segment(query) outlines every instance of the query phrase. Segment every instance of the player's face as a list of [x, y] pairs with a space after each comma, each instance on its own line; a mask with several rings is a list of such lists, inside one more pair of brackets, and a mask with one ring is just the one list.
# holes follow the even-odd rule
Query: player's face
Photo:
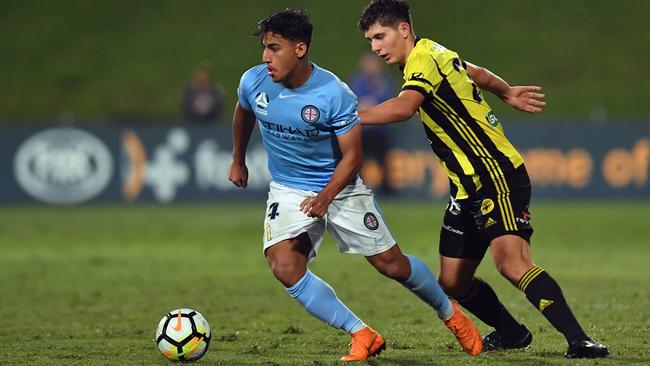
[[295, 42], [288, 40], [277, 34], [270, 32], [264, 34], [262, 41], [263, 53], [262, 58], [267, 67], [267, 72], [274, 82], [281, 82], [289, 77], [296, 68], [300, 60], [306, 53], [306, 46], [304, 42]]
[[377, 21], [363, 34], [370, 43], [372, 51], [384, 59], [387, 64], [404, 64], [406, 61], [407, 53], [408, 37], [410, 33], [410, 26], [406, 22], [400, 23], [397, 27], [383, 26]]

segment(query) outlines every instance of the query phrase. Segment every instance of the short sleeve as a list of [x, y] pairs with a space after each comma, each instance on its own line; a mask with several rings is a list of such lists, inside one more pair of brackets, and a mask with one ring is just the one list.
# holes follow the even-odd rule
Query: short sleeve
[[409, 59], [404, 70], [404, 78], [405, 82], [402, 87], [402, 90], [415, 90], [421, 93], [426, 97], [436, 92], [439, 84], [442, 80], [438, 67], [431, 54], [419, 53]]
[[341, 135], [347, 132], [360, 122], [358, 115], [358, 102], [357, 97], [344, 82], [339, 81], [341, 87], [339, 89], [332, 100], [330, 114], [330, 126], [334, 131], [336, 135]]
[[248, 100], [248, 89], [250, 81], [250, 76], [251, 72], [249, 70], [242, 75], [237, 89], [237, 93], [240, 106], [247, 111], [251, 110], [251, 106]]

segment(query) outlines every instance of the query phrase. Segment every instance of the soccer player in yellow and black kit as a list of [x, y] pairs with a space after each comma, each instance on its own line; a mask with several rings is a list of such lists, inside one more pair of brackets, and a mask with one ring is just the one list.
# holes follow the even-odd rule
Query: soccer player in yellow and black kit
[[603, 357], [609, 354], [607, 348], [587, 336], [572, 313], [557, 282], [541, 267], [533, 263], [529, 243], [533, 230], [530, 224], [529, 204], [531, 192], [530, 181], [521, 156], [506, 137], [501, 124], [481, 94], [481, 89], [489, 90], [515, 109], [531, 113], [541, 112], [545, 103], [539, 100], [544, 97], [539, 86], [511, 86], [490, 71], [462, 60], [458, 54], [431, 40], [415, 38], [407, 2], [403, 0], [374, 0], [364, 9], [359, 21], [359, 27], [369, 41], [373, 51], [390, 64], [398, 64], [403, 71], [405, 83], [399, 95], [359, 114], [362, 124], [384, 124], [408, 120], [419, 110], [425, 132], [435, 153], [449, 176], [451, 197], [446, 209], [440, 237], [440, 270], [439, 281], [446, 292], [485, 323], [496, 329], [483, 338], [483, 351], [525, 348], [532, 342], [532, 335], [526, 327], [516, 321], [499, 300], [491, 287], [474, 274], [489, 246], [499, 272], [525, 294], [527, 298], [568, 341], [567, 358]]

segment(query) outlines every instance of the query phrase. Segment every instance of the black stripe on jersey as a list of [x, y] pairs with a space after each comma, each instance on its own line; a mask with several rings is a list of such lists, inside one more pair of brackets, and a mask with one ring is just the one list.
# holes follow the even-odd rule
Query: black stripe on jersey
[[509, 191], [504, 181], [499, 178], [502, 174], [496, 161], [476, 137], [471, 133], [472, 131], [467, 124], [462, 120], [445, 105], [434, 97], [432, 101], [437, 110], [439, 110], [445, 115], [447, 119], [453, 122], [458, 129], [463, 131], [462, 134], [463, 136], [473, 149], [475, 155], [479, 157], [482, 164], [475, 166], [476, 173], [481, 177], [481, 181], [485, 184], [486, 188], [491, 187], [493, 191], [500, 192]]
[[[461, 184], [469, 195], [476, 192], [477, 188], [470, 176], [466, 175], [457, 159], [450, 148], [423, 122], [423, 126], [426, 133], [427, 137], [431, 143], [431, 147], [434, 152], [440, 159], [444, 161], [447, 168], [453, 172], [459, 177]], [[458, 190], [450, 179], [450, 187], [456, 188], [455, 191], [451, 192], [454, 197]]]
[[483, 164], [475, 167], [478, 173], [485, 171], [490, 171], [495, 169], [494, 165], [487, 162], [494, 159], [491, 156], [474, 135], [469, 127], [441, 101], [434, 97], [432, 101], [433, 106], [444, 115], [446, 119], [452, 123], [454, 127], [458, 130], [460, 134], [469, 145], [474, 155], [475, 156], [480, 159]]
[[[435, 106], [441, 111], [449, 116], [453, 121], [458, 129], [463, 131], [461, 134], [466, 137], [467, 142], [477, 151], [473, 152], [482, 160], [487, 171], [499, 171], [492, 160], [493, 158], [487, 149], [484, 148], [480, 141], [476, 141], [474, 137], [466, 129], [468, 124], [461, 121], [453, 111], [449, 109], [446, 105], [435, 100], [434, 96], [432, 100]], [[445, 92], [449, 93], [451, 90], [451, 95], [457, 98], [455, 92], [448, 82], [447, 77], [440, 68], [435, 58], [432, 58], [436, 66], [439, 73], [443, 78], [441, 85], [444, 84], [448, 87], [442, 90], [438, 89], [435, 94], [442, 100], [446, 100], [439, 95], [439, 92]], [[474, 120], [459, 100], [458, 100], [468, 116], [470, 116], [470, 120], [475, 123]], [[481, 165], [475, 166], [477, 173], [481, 171]], [[463, 66], [466, 70], [466, 64], [463, 60]], [[476, 127], [480, 129], [480, 125]], [[488, 182], [492, 181], [491, 178]], [[455, 60], [459, 60], [457, 57]]]
[[403, 86], [402, 90], [413, 90], [418, 92], [422, 94], [426, 99], [426, 100], [430, 100], [432, 96], [430, 92], [428, 92], [423, 88], [418, 86], [412, 85], [408, 85], [404, 87]]
[[451, 178], [449, 178], [450, 196], [455, 198], [457, 197], [458, 189], [457, 185], [453, 182]]
[[[452, 130], [448, 130], [441, 126], [458, 145], [469, 159], [479, 176], [483, 185], [487, 184], [493, 186], [492, 190], [497, 192], [499, 197], [498, 201], [506, 229], [516, 229], [514, 222], [514, 217], [507, 193], [509, 189], [502, 170], [509, 172], [515, 169], [510, 159], [497, 149], [494, 143], [477, 123], [464, 106], [449, 83], [445, 75], [441, 70], [436, 60], [433, 59], [440, 74], [443, 78], [432, 100], [435, 105], [427, 103], [422, 106], [425, 111], [434, 121], [439, 122], [434, 116], [443, 117], [440, 121], [446, 121], [452, 124]], [[472, 149], [471, 155], [463, 148], [463, 144], [459, 144], [459, 140], [454, 139], [448, 132], [456, 129], [464, 142]], [[451, 111], [443, 103], [436, 101], [436, 95], [456, 112]], [[488, 173], [489, 177], [484, 176], [481, 171]], [[438, 108], [442, 108], [439, 113], [435, 113]], [[476, 158], [481, 159], [479, 163]]]
[[449, 109], [438, 97], [434, 97], [432, 101], [435, 107], [445, 113], [448, 119], [452, 121], [458, 129], [463, 131], [463, 134], [473, 148], [476, 154], [480, 157], [483, 164], [486, 168], [486, 171], [481, 172], [477, 170], [484, 186], [496, 192], [498, 197], [498, 206], [503, 218], [506, 231], [516, 230], [515, 220], [508, 194], [510, 190], [501, 169], [498, 164], [490, 155], [470, 129], [468, 125]]
[[[436, 108], [432, 102], [424, 103], [420, 106], [428, 116], [439, 126], [440, 126], [443, 130], [460, 149], [464, 155], [466, 155], [472, 165], [476, 169], [481, 167], [481, 163], [480, 158], [474, 153], [472, 148], [466, 138], [458, 130], [454, 125], [440, 110]], [[447, 145], [444, 146], [449, 149]]]
[[[423, 103], [421, 106], [425, 113], [438, 124], [449, 137], [461, 150], [463, 154], [467, 157], [475, 172], [479, 173], [483, 165], [479, 156], [474, 153], [467, 139], [453, 124], [446, 116], [431, 103]], [[462, 168], [455, 156], [452, 152], [451, 157], [456, 163], [454, 169], [449, 165], [446, 167], [457, 175], [468, 194], [474, 194], [477, 188], [472, 179]], [[451, 151], [451, 148], [436, 136], [435, 139], [440, 145], [440, 147], [437, 151], [436, 145], [430, 145], [438, 157], [447, 163], [445, 154], [439, 154], [438, 151], [439, 150], [446, 150]], [[428, 133], [436, 134], [429, 130], [428, 127], [424, 130]], [[434, 141], [430, 136], [429, 140]]]
[[477, 123], [458, 97], [446, 78], [443, 79], [436, 93], [437, 97], [438, 96], [453, 109], [458, 116], [463, 119], [472, 130], [484, 147], [485, 147], [492, 157], [494, 157], [505, 174], [512, 172], [515, 168], [509, 158], [503, 154], [485, 132]]
[[524, 164], [522, 164], [516, 168], [513, 174], [509, 174], [505, 177], [507, 182], [508, 186], [514, 189], [527, 187], [531, 185], [530, 179], [528, 175]]

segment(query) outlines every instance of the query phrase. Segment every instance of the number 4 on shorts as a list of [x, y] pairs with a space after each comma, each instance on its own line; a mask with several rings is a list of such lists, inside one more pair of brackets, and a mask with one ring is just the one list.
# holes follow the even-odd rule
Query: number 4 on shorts
[[278, 209], [279, 203], [277, 202], [273, 202], [269, 207], [269, 212], [268, 217], [272, 220], [279, 216]]

